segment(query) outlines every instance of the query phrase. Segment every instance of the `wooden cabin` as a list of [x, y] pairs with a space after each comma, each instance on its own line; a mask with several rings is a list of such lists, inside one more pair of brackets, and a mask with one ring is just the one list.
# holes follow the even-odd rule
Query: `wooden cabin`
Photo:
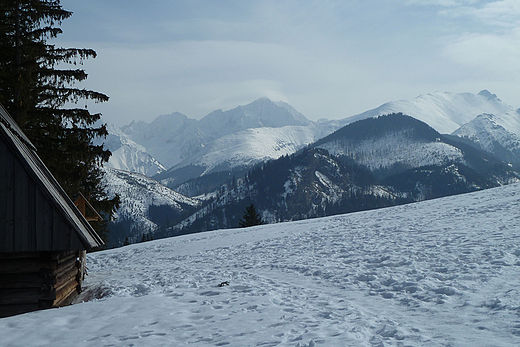
[[80, 291], [83, 277], [86, 251], [94, 247], [101, 246], [103, 242], [63, 190], [38, 156], [34, 147], [15, 122], [0, 104], [0, 317], [4, 317], [40, 309], [63, 306], [71, 303]]

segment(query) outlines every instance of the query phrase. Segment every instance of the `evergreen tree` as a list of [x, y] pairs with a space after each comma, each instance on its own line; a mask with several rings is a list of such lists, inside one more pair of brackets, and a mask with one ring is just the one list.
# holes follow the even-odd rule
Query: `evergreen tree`
[[[100, 145], [95, 145], [93, 140], [107, 135], [106, 126], [97, 124], [102, 114], [92, 114], [85, 108], [76, 107], [79, 100], [108, 101], [108, 96], [94, 91], [76, 88], [73, 85], [88, 78], [85, 70], [75, 68], [87, 58], [95, 58], [96, 52], [91, 49], [58, 48], [47, 42], [63, 32], [58, 26], [73, 13], [61, 8], [60, 0], [0, 0], [0, 102], [13, 117], [37, 149], [37, 153], [70, 197], [74, 198], [78, 192], [90, 197], [92, 205], [100, 212], [111, 217], [118, 202], [118, 197], [109, 200], [101, 183], [102, 173], [99, 168], [103, 161], [107, 161], [111, 153]], [[97, 229], [106, 229], [106, 223], [98, 223]], [[106, 241], [106, 234], [100, 233]]]
[[252, 203], [248, 208], [247, 206], [243, 216], [243, 217], [239, 222], [239, 226], [242, 227], [248, 227], [252, 226], [261, 225], [263, 224], [263, 220], [257, 212], [255, 207]]

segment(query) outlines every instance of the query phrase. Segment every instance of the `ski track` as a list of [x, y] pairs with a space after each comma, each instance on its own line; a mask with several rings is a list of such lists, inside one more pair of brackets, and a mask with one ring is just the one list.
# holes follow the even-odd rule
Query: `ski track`
[[[519, 225], [520, 184], [491, 190], [397, 207], [304, 221], [245, 229], [217, 231], [155, 241], [88, 255], [89, 276], [80, 300], [90, 301], [57, 310], [42, 311], [0, 320], [0, 335], [7, 346], [47, 345], [62, 346], [170, 346], [178, 345], [249, 346], [520, 346], [520, 283], [518, 272], [520, 261]], [[43, 321], [48, 328], [37, 329]], [[227, 280], [229, 285], [217, 286]]]

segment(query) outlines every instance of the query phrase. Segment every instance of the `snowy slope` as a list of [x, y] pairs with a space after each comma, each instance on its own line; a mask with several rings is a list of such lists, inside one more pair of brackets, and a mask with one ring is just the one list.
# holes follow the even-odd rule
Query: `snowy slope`
[[162, 185], [158, 182], [141, 174], [132, 172], [108, 168], [104, 168], [106, 174], [104, 180], [108, 192], [111, 198], [117, 193], [120, 197], [121, 203], [116, 212], [116, 222], [127, 221], [132, 221], [127, 232], [131, 230], [143, 232], [154, 232], [158, 226], [152, 219], [149, 212], [151, 206], [167, 206], [170, 211], [174, 211], [181, 216], [187, 209], [194, 208], [199, 205], [199, 201], [184, 196]]
[[[514, 108], [504, 103], [495, 95], [485, 90], [477, 94], [463, 93], [437, 92], [419, 96], [411, 100], [403, 100], [388, 102], [376, 108], [354, 116], [345, 119], [348, 123], [367, 118], [393, 113], [401, 112], [424, 122], [432, 127], [439, 132], [445, 134], [450, 134], [479, 115], [485, 113], [497, 115], [511, 114], [515, 113]], [[520, 130], [520, 121], [508, 116], [510, 123], [506, 128], [513, 127], [512, 131]]]
[[278, 128], [267, 127], [259, 128], [255, 128], [224, 136], [216, 140], [207, 146], [203, 150], [193, 157], [182, 163], [181, 167], [187, 165], [198, 165], [206, 168], [204, 174], [208, 173], [217, 168], [234, 168], [242, 166], [249, 166], [272, 159], [276, 159], [284, 155], [290, 155], [305, 146], [317, 140], [316, 135], [315, 127], [309, 126], [285, 126]]
[[155, 346], [377, 346], [520, 346], [520, 258], [520, 185], [516, 184], [478, 192], [396, 207], [312, 220], [242, 229], [210, 232], [154, 241], [88, 255], [89, 274], [82, 298], [90, 301], [67, 307], [0, 319], [0, 333], [2, 346]]
[[308, 121], [305, 117], [287, 105], [279, 106], [266, 98], [262, 98], [244, 106], [239, 106], [234, 109], [226, 111], [218, 110], [212, 112], [199, 121], [188, 118], [184, 115], [177, 113], [157, 117], [152, 123], [135, 122], [121, 129], [124, 133], [137, 143], [145, 147], [150, 154], [156, 158], [168, 168], [180, 164], [196, 155], [206, 147], [215, 141], [225, 136], [238, 133], [249, 129], [266, 127], [275, 128], [290, 126], [309, 126], [313, 123]]
[[367, 139], [358, 144], [348, 146], [331, 143], [325, 144], [320, 146], [336, 156], [346, 156], [353, 157], [357, 163], [367, 166], [371, 170], [386, 169], [391, 167], [397, 163], [407, 168], [412, 168], [433, 165], [442, 165], [448, 162], [456, 162], [465, 163], [463, 155], [460, 149], [440, 141], [436, 142], [422, 142], [410, 140], [403, 132], [397, 132], [378, 138]]
[[497, 116], [490, 114], [484, 114], [480, 115], [470, 122], [465, 124], [455, 131], [453, 135], [468, 139], [472, 141], [482, 149], [493, 154], [502, 159], [516, 164], [520, 164], [520, 131], [510, 124], [515, 124], [514, 119], [520, 119], [520, 114], [516, 113]]
[[106, 167], [111, 168], [139, 173], [148, 176], [153, 176], [166, 170], [164, 166], [160, 163], [148, 153], [146, 148], [136, 143], [123, 133], [119, 128], [112, 124], [108, 124], [107, 129], [109, 133], [104, 142], [106, 148], [112, 152], [112, 155], [109, 160], [105, 165]]

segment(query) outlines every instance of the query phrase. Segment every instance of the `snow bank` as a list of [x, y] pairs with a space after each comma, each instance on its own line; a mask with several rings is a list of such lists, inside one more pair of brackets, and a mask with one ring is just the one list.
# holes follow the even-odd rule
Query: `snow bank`
[[0, 319], [1, 346], [180, 346], [457, 346], [514, 346], [520, 344], [520, 258], [520, 184], [397, 207], [312, 220], [242, 229], [209, 232], [149, 242], [88, 255], [89, 276], [81, 299], [90, 301], [67, 307]]

